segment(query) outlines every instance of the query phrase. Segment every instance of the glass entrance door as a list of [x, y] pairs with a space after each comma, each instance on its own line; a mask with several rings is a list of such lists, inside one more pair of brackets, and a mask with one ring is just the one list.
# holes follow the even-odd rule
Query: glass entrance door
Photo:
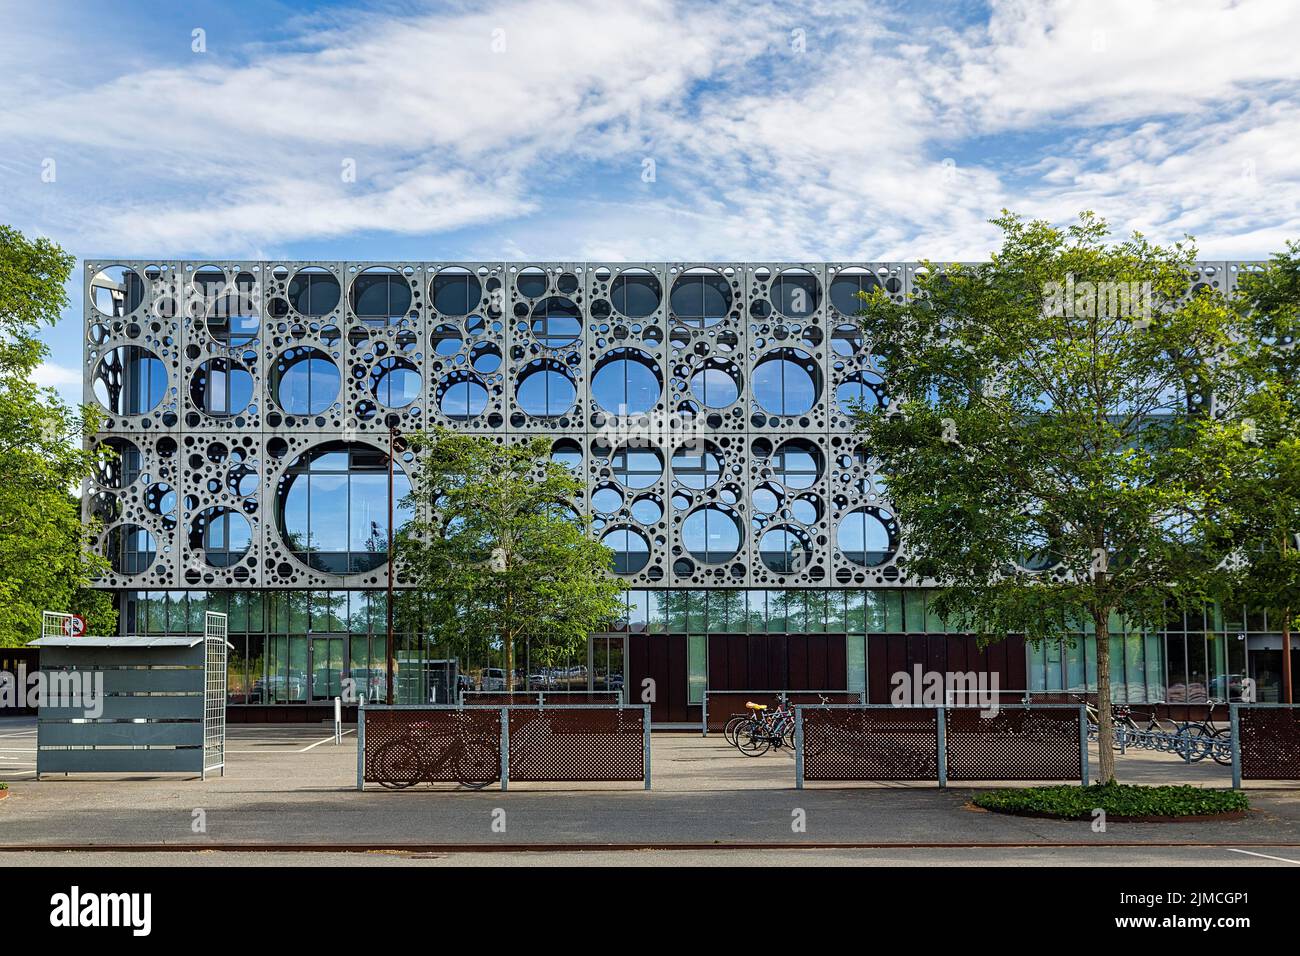
[[310, 697], [312, 701], [329, 701], [342, 694], [342, 680], [344, 665], [344, 639], [340, 637], [313, 637], [310, 641], [310, 652], [311, 656], [310, 669], [311, 678]]

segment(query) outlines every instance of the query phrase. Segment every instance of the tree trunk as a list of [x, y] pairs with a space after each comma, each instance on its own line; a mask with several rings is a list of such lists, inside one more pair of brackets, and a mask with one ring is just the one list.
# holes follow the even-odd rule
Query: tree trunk
[[1283, 610], [1282, 635], [1282, 695], [1283, 703], [1293, 704], [1293, 684], [1290, 637], [1291, 625], [1291, 611], [1289, 607]]
[[1097, 657], [1098, 768], [1096, 778], [1102, 785], [1116, 781], [1113, 718], [1112, 720], [1109, 627], [1110, 608], [1096, 607], [1094, 611]]

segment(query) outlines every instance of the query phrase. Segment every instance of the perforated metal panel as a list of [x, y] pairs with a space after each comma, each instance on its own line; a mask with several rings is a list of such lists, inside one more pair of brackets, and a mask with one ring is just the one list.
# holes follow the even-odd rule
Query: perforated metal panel
[[512, 708], [509, 712], [509, 772], [511, 781], [638, 781], [644, 779], [644, 708], [602, 708], [582, 709], [560, 708]]
[[[481, 709], [365, 708], [364, 782], [408, 784], [423, 782], [456, 782], [466, 779], [492, 781], [499, 776], [501, 713], [497, 708]], [[490, 755], [496, 755], [496, 765], [491, 764]]]
[[803, 711], [803, 779], [858, 781], [881, 780], [938, 780], [938, 723], [936, 709], [912, 708], [849, 709], [811, 708]]
[[1236, 709], [1239, 716], [1238, 741], [1240, 755], [1241, 777], [1245, 779], [1276, 780], [1300, 780], [1300, 708], [1283, 706], [1253, 706], [1241, 705]]
[[975, 708], [949, 708], [945, 710], [947, 725], [947, 772], [949, 780], [1079, 780], [1081, 769], [1079, 711], [1077, 707], [1018, 708], [1013, 706], [998, 710], [992, 717]]

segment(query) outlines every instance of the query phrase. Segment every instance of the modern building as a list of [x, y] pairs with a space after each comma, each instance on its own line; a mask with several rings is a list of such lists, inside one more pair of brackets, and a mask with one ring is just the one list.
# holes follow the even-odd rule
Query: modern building
[[[927, 607], [927, 589], [903, 575], [887, 484], [853, 431], [849, 404], [887, 401], [886, 383], [854, 319], [859, 291], [880, 288], [901, 300], [917, 273], [915, 263], [117, 262], [85, 264], [85, 393], [107, 416], [95, 441], [119, 452], [86, 487], [85, 509], [107, 525], [98, 543], [113, 568], [101, 583], [119, 595], [122, 633], [192, 633], [208, 609], [230, 614], [229, 701], [233, 720], [313, 717], [350, 678], [358, 688], [379, 688], [384, 676], [389, 496], [405, 494], [407, 457], [398, 451], [393, 489], [389, 484], [390, 433], [440, 425], [509, 442], [545, 434], [558, 458], [584, 477], [594, 532], [617, 553], [617, 571], [629, 584], [627, 616], [564, 667], [534, 668], [525, 653], [521, 678], [534, 687], [638, 688], [646, 677], [657, 681], [654, 718], [660, 725], [697, 721], [704, 689], [863, 689], [873, 701], [887, 699], [889, 674], [902, 669], [993, 670], [1004, 689], [1083, 689], [1096, 665], [1086, 633], [1073, 647], [977, 646], [969, 634], [947, 633]], [[1267, 677], [1271, 636], [1263, 616], [1210, 611], [1205, 619], [1172, 621], [1165, 632], [1115, 637], [1117, 685], [1133, 701], [1220, 698], [1252, 667]], [[422, 701], [446, 683], [449, 656], [418, 632], [397, 635], [399, 696]], [[498, 660], [454, 661], [465, 681], [492, 688]], [[1198, 281], [1227, 287], [1238, 264], [1202, 263]]]

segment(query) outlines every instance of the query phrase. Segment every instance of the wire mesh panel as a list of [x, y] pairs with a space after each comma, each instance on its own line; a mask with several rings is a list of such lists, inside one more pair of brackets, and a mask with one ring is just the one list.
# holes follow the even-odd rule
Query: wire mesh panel
[[589, 707], [548, 707], [542, 708], [512, 708], [509, 713], [509, 772], [511, 781], [631, 781], [645, 779], [645, 708]]
[[1241, 779], [1286, 780], [1300, 779], [1300, 708], [1292, 706], [1252, 706], [1240, 705], [1237, 710], [1239, 716], [1238, 737]]
[[977, 708], [951, 708], [946, 710], [947, 776], [949, 780], [1079, 780], [1081, 772], [1079, 712], [1078, 707], [1012, 707], [1000, 709], [991, 716]]
[[225, 613], [205, 612], [205, 639], [204, 644], [205, 678], [203, 740], [204, 749], [203, 772], [220, 769], [224, 770], [224, 756], [227, 685], [228, 620]]
[[803, 776], [808, 780], [938, 780], [938, 727], [936, 710], [923, 708], [810, 708], [803, 709]]
[[496, 708], [463, 710], [408, 707], [367, 707], [364, 711], [364, 781], [400, 787], [426, 782], [484, 783], [499, 779], [500, 764], [501, 712]]

